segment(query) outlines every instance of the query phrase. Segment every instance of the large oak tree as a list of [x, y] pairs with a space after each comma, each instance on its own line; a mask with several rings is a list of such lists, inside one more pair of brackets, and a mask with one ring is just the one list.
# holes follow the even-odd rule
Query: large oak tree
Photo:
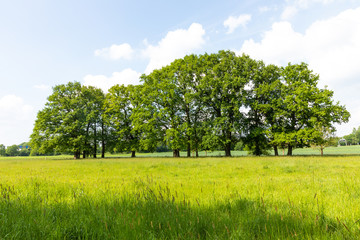
[[[70, 151], [74, 153], [74, 158], [79, 159], [82, 152], [84, 157], [91, 153], [96, 157], [97, 148], [99, 139], [104, 143], [105, 126], [102, 117], [104, 95], [101, 90], [93, 87], [87, 87], [83, 86], [78, 82], [70, 82], [67, 84], [58, 85], [53, 88], [53, 93], [49, 96], [47, 101], [43, 110], [39, 111], [35, 123], [30, 143], [33, 150], [43, 153], [51, 152], [55, 149], [59, 152], [66, 152]], [[105, 145], [102, 144], [103, 152], [105, 152]]]

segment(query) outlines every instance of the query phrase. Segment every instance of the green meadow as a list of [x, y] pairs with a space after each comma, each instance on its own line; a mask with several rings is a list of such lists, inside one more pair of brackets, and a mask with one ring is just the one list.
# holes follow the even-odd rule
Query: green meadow
[[[331, 155], [335, 156], [344, 155], [360, 155], [360, 145], [350, 145], [352, 146], [328, 147], [324, 148], [324, 155]], [[320, 148], [312, 147], [306, 148], [298, 148], [293, 151], [293, 155], [298, 156], [310, 156], [308, 155], [316, 156], [320, 156]], [[153, 153], [137, 153], [136, 156], [141, 157], [172, 157], [174, 153], [170, 152], [155, 152]], [[198, 153], [200, 157], [224, 157], [225, 155], [224, 151], [209, 151], [207, 152], [203, 151]], [[245, 151], [232, 151], [232, 156], [246, 156], [249, 154]], [[130, 157], [130, 152], [125, 154], [114, 154], [109, 156], [116, 157]], [[281, 147], [278, 151], [280, 156], [283, 156], [287, 154], [287, 149], [281, 149]], [[183, 157], [185, 157], [187, 153], [184, 151], [179, 154]], [[196, 155], [192, 151], [192, 156]], [[274, 155], [272, 151], [269, 154]]]
[[117, 158], [74, 160], [66, 156], [26, 158], [0, 158], [0, 239], [360, 239], [360, 156], [330, 155], [326, 156], [233, 157], [183, 158], [176, 159], [163, 157]]

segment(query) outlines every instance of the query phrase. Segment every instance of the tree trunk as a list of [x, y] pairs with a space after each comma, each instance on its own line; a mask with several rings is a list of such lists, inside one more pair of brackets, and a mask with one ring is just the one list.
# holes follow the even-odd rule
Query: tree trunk
[[199, 146], [198, 141], [196, 128], [195, 127], [194, 135], [195, 143], [195, 147], [196, 157], [199, 157], [198, 148]]
[[[191, 146], [190, 142], [189, 142], [188, 142], [187, 151], [187, 157], [191, 157]], [[190, 140], [190, 136], [188, 140], [189, 141], [190, 141]]]
[[74, 157], [75, 161], [76, 159], [80, 159], [80, 154], [81, 154], [79, 150], [76, 150], [74, 153]]
[[131, 155], [132, 158], [136, 157], [135, 152], [136, 151], [132, 151], [131, 154]]
[[[85, 149], [87, 149], [88, 145], [88, 139], [89, 135], [90, 123], [88, 123], [87, 126], [86, 130], [85, 143], [84, 142]], [[83, 152], [83, 158], [85, 159], [88, 155], [87, 150], [85, 150]]]
[[96, 126], [95, 124], [94, 135], [94, 144], [93, 157], [96, 158], [97, 158], [97, 140], [96, 142], [97, 136]]
[[173, 152], [173, 157], [180, 157], [180, 153], [179, 149], [174, 149]]
[[289, 156], [293, 156], [292, 155], [293, 146], [289, 145], [288, 147], [288, 151], [287, 155]]
[[273, 146], [274, 150], [274, 152], [275, 156], [279, 156], [278, 150], [277, 146]]
[[256, 156], [260, 156], [261, 155], [261, 151], [258, 139], [256, 140], [255, 141], [255, 154]]
[[103, 139], [102, 144], [102, 153], [101, 158], [105, 158], [105, 142]]
[[231, 157], [231, 141], [230, 143], [226, 143], [225, 146], [225, 156], [227, 157]]
[[321, 156], [323, 156], [323, 152], [324, 148], [323, 146], [320, 146], [321, 154]]
[[104, 119], [102, 119], [101, 124], [101, 139], [102, 149], [101, 158], [105, 158], [105, 152], [106, 148], [105, 139], [105, 135], [104, 137], [105, 133], [104, 128], [105, 128], [104, 121]]
[[[259, 141], [260, 136], [259, 133], [256, 133], [255, 140], [254, 138], [255, 142], [255, 156], [260, 156], [262, 152], [261, 153], [260, 140]], [[255, 125], [252, 127], [255, 127], [255, 129], [259, 129], [258, 128], [260, 124], [259, 122], [260, 120], [259, 121], [258, 111], [256, 110], [254, 111]]]
[[[189, 135], [187, 137], [187, 157], [191, 157], [191, 145], [190, 140], [191, 142], [191, 136]], [[186, 109], [187, 123], [187, 124], [188, 129], [191, 125], [190, 116], [190, 109], [189, 105], [186, 105]], [[190, 133], [186, 133], [188, 134]]]
[[231, 135], [231, 131], [227, 130], [226, 133], [226, 137], [225, 152], [225, 156], [227, 157], [231, 157], [231, 141], [232, 137]]

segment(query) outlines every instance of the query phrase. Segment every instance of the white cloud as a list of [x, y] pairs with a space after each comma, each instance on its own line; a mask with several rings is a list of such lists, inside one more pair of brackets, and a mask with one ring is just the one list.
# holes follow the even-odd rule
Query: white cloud
[[236, 28], [237, 28], [240, 26], [245, 27], [251, 19], [251, 15], [247, 14], [244, 14], [237, 17], [230, 16], [229, 18], [224, 21], [224, 24], [223, 22], [224, 27], [228, 28], [228, 29], [227, 33], [229, 34], [234, 32]]
[[258, 9], [260, 13], [263, 13], [271, 11], [271, 8], [267, 6], [263, 6]]
[[46, 91], [51, 89], [51, 87], [47, 85], [43, 84], [39, 84], [41, 85], [34, 85], [33, 87], [36, 89], [38, 89]]
[[0, 144], [7, 146], [14, 144], [19, 144], [24, 141], [27, 141], [32, 130], [33, 126], [33, 120], [35, 116], [35, 112], [34, 109], [31, 105], [25, 104], [23, 99], [15, 95], [7, 95], [0, 98]]
[[318, 3], [320, 3], [324, 5], [328, 4], [335, 1], [336, 0], [295, 0], [297, 1], [292, 1], [295, 5], [299, 7], [304, 9], [308, 8], [311, 4]]
[[283, 20], [287, 20], [290, 19], [296, 15], [298, 11], [298, 8], [294, 6], [286, 6], [281, 15], [281, 19]]
[[144, 56], [150, 59], [149, 63], [146, 68], [145, 73], [149, 74], [152, 70], [160, 68], [169, 64], [175, 59], [183, 57], [187, 54], [189, 54], [203, 46], [205, 42], [204, 38], [205, 32], [201, 24], [194, 23], [187, 29], [180, 29], [173, 31], [168, 32], [166, 36], [155, 46], [148, 44], [146, 40], [143, 41], [147, 46], [143, 52]]
[[265, 32], [265, 33], [261, 42], [256, 42], [252, 39], [244, 41], [244, 42], [240, 51], [250, 55], [255, 58], [262, 59], [267, 62], [277, 64], [282, 64], [299, 59], [303, 61], [303, 53], [302, 49], [303, 41], [302, 37], [303, 37], [300, 33], [296, 33], [292, 28], [291, 24], [287, 22], [280, 22], [272, 24], [272, 30]]
[[122, 85], [122, 84], [127, 85], [129, 84], [136, 85], [140, 83], [139, 80], [141, 74], [131, 69], [126, 69], [120, 72], [115, 72], [109, 77], [102, 75], [87, 75], [84, 77], [83, 84], [87, 86], [91, 85], [100, 88], [105, 92], [107, 92], [109, 88], [117, 84]]
[[304, 61], [308, 62], [327, 81], [336, 81], [340, 78], [356, 76], [360, 74], [360, 68], [355, 60], [360, 54], [360, 8], [349, 10], [343, 12], [337, 16], [323, 21], [318, 21], [314, 23], [308, 28], [304, 34], [294, 31], [290, 23], [286, 22], [277, 22], [272, 25], [272, 29], [266, 32], [260, 42], [256, 42], [251, 39], [244, 42], [240, 52], [244, 52], [256, 58], [262, 59], [269, 63], [286, 64], [287, 62]]
[[281, 15], [281, 19], [284, 20], [289, 20], [297, 14], [300, 10], [304, 10], [309, 8], [311, 5], [319, 3], [318, 4], [326, 5], [330, 3], [336, 1], [334, 0], [287, 0], [286, 2], [289, 4], [285, 5], [284, 9]]
[[3, 116], [5, 115], [12, 116], [12, 120], [10, 121], [13, 121], [13, 119], [25, 119], [27, 118], [29, 113], [32, 113], [33, 109], [33, 107], [24, 103], [23, 99], [15, 95], [7, 95], [1, 98], [0, 99], [0, 105], [1, 121], [3, 121]]
[[[335, 99], [340, 100], [340, 104], [343, 105], [345, 104], [346, 108], [351, 114], [351, 118], [347, 124], [338, 125], [337, 128], [338, 132], [338, 136], [346, 135], [351, 133], [354, 127], [358, 128], [360, 125], [360, 100], [358, 96], [359, 95], [360, 83], [346, 83], [352, 79], [344, 79], [344, 82], [342, 86], [339, 85], [337, 88], [333, 89], [335, 94]], [[358, 77], [351, 80], [355, 81], [354, 82], [358, 81]]]
[[[314, 23], [303, 34], [296, 32], [288, 22], [282, 22], [274, 23], [269, 31], [265, 32], [260, 42], [256, 42], [251, 39], [244, 42], [239, 52], [249, 54], [251, 57], [264, 60], [265, 62], [283, 65], [289, 62], [297, 62], [304, 61], [308, 63], [315, 73], [320, 73], [320, 84], [325, 85], [329, 85], [329, 89], [335, 90], [335, 97], [343, 104], [345, 104], [352, 115], [352, 122], [360, 122], [360, 109], [356, 106], [360, 105], [358, 98], [358, 90], [360, 86], [357, 82], [360, 75], [360, 68], [357, 60], [360, 55], [360, 8], [347, 10], [332, 18]], [[357, 91], [352, 90], [357, 88]]]
[[123, 44], [117, 45], [115, 45], [115, 44], [107, 48], [103, 48], [101, 49], [95, 50], [94, 55], [97, 56], [103, 57], [107, 59], [114, 60], [118, 60], [122, 58], [125, 59], [131, 59], [134, 51], [130, 45], [126, 43]]

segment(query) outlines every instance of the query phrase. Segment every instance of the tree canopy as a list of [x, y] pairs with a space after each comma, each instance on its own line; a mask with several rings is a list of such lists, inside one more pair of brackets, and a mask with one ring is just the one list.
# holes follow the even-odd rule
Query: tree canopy
[[101, 90], [96, 88], [83, 86], [78, 82], [69, 82], [68, 84], [55, 86], [53, 89], [53, 94], [49, 96], [45, 108], [38, 113], [30, 143], [33, 149], [41, 153], [51, 152], [55, 150], [61, 152], [70, 151], [74, 153], [74, 158], [80, 158], [81, 152], [85, 158], [91, 152], [96, 158], [96, 150], [99, 141], [103, 136], [97, 132], [103, 133], [103, 124], [102, 120], [103, 102], [105, 98]]
[[95, 157], [100, 145], [103, 158], [106, 150], [113, 151], [131, 152], [134, 158], [136, 151], [153, 151], [158, 147], [164, 145], [173, 150], [173, 157], [180, 157], [180, 150], [186, 150], [188, 158], [193, 151], [198, 157], [198, 151], [222, 149], [228, 157], [237, 143], [241, 142], [249, 152], [255, 155], [267, 154], [272, 147], [277, 156], [279, 147], [288, 149], [288, 155], [292, 155], [293, 148], [321, 144], [325, 137], [324, 132], [335, 132], [334, 124], [347, 122], [350, 116], [345, 107], [334, 101], [332, 90], [318, 88], [319, 76], [309, 69], [307, 63], [289, 64], [284, 67], [266, 65], [261, 61], [257, 61], [246, 55], [237, 56], [233, 51], [220, 51], [214, 54], [192, 55], [176, 60], [169, 65], [141, 77], [142, 84], [137, 86], [114, 85], [106, 95], [100, 90], [94, 87], [86, 87], [77, 82], [55, 86], [43, 110], [39, 111], [31, 139], [32, 148], [43, 153], [50, 151], [72, 151], [75, 158], [79, 158], [82, 152], [84, 158], [90, 154]]

